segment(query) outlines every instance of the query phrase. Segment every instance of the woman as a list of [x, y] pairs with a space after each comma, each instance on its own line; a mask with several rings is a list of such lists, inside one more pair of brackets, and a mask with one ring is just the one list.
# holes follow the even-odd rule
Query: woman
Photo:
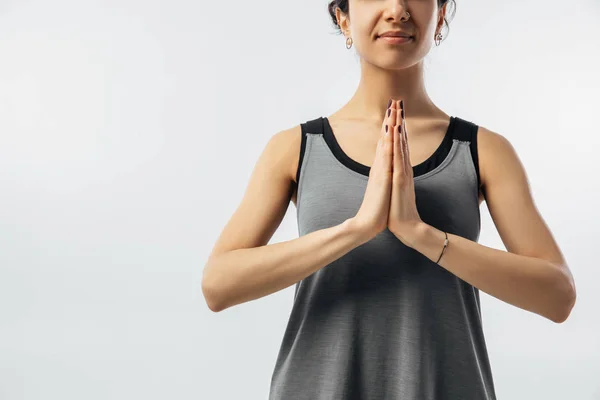
[[[241, 203], [219, 237], [204, 269], [203, 294], [214, 312], [267, 295], [295, 284], [294, 303], [271, 380], [270, 399], [383, 399], [387, 400], [496, 399], [495, 390], [480, 317], [479, 290], [560, 324], [568, 317], [576, 298], [575, 285], [562, 253], [535, 207], [522, 166], [511, 144], [501, 135], [463, 119], [445, 114], [426, 94], [423, 75], [423, 59], [434, 43], [439, 46], [450, 3], [446, 0], [333, 0], [329, 5], [330, 16], [346, 37], [346, 48], [355, 47], [361, 59], [361, 78], [357, 91], [347, 104], [329, 117], [320, 117], [273, 135], [259, 158]], [[484, 198], [508, 252], [478, 245], [480, 226], [479, 207]], [[289, 206], [290, 197], [296, 203], [300, 238], [267, 245]]]

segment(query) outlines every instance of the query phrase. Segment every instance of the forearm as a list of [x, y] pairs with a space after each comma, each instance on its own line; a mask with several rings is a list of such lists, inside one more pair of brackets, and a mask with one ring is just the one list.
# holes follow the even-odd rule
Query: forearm
[[205, 268], [202, 282], [203, 292], [210, 308], [215, 311], [220, 311], [238, 304], [257, 299], [289, 287], [369, 240], [371, 236], [355, 224], [354, 219], [349, 219], [338, 225], [315, 231], [292, 240], [246, 249], [239, 249], [215, 256], [209, 260]]
[[[555, 322], [562, 322], [567, 318], [575, 300], [575, 289], [572, 277], [568, 270], [547, 260], [533, 257], [519, 255], [485, 246], [460, 236], [448, 233], [449, 244], [440, 260], [439, 265], [463, 280], [483, 291], [510, 304], [543, 316]], [[422, 224], [416, 228], [410, 246], [435, 262], [439, 259], [445, 238], [445, 233], [430, 225]]]

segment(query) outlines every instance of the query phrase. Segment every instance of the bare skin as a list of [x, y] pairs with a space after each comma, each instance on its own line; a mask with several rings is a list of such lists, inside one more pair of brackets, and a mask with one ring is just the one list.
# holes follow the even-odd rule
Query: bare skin
[[[406, 138], [411, 167], [419, 164], [429, 157], [439, 145], [447, 129], [449, 116], [433, 103], [426, 92], [423, 77], [423, 59], [432, 46], [432, 38], [441, 30], [446, 10], [437, 6], [437, 0], [374, 1], [350, 0], [350, 13], [346, 15], [337, 10], [338, 23], [345, 36], [351, 38], [361, 58], [361, 78], [356, 92], [345, 105], [328, 117], [337, 141], [349, 157], [365, 165], [383, 165], [382, 159], [390, 155], [376, 150], [389, 99], [403, 99], [405, 106]], [[214, 246], [204, 270], [202, 285], [204, 295], [211, 310], [220, 311], [237, 304], [262, 297], [292, 285], [372, 238], [375, 231], [353, 217], [339, 225], [316, 231], [289, 241], [267, 244], [283, 218], [291, 201], [296, 204], [296, 176], [300, 152], [301, 128], [297, 125], [273, 135], [257, 162], [241, 203], [224, 228]], [[573, 277], [558, 245], [535, 205], [524, 168], [510, 142], [503, 136], [480, 125], [477, 135], [480, 175], [479, 204], [485, 200], [495, 225], [507, 251], [490, 248], [455, 235], [449, 235], [451, 244], [439, 265], [477, 288], [510, 304], [538, 314], [558, 323], [565, 321], [575, 303], [576, 293]], [[435, 261], [444, 241], [444, 233], [424, 223], [404, 231], [402, 236], [411, 238], [411, 247]], [[385, 31], [400, 29], [414, 35], [414, 39], [401, 45], [392, 45], [378, 37]], [[378, 215], [385, 203], [373, 201], [367, 215]], [[382, 181], [372, 189], [383, 193], [388, 182]], [[410, 19], [404, 19], [408, 7]]]

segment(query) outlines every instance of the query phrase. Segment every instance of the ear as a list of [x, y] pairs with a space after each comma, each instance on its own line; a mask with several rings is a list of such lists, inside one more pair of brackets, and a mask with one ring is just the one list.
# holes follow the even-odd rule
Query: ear
[[347, 31], [348, 32], [349, 32], [349, 28], [350, 22], [348, 17], [345, 13], [344, 14], [338, 6], [336, 9], [336, 16], [338, 24], [341, 30], [345, 35]]
[[438, 16], [438, 30], [435, 31], [437, 32], [442, 29], [444, 25], [444, 21], [446, 14], [447, 7], [449, 2], [447, 2], [439, 9]]

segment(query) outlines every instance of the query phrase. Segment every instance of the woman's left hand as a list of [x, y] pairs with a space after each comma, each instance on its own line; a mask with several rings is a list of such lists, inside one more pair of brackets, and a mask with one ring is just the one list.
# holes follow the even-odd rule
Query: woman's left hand
[[388, 229], [400, 240], [406, 245], [410, 246], [416, 231], [423, 223], [417, 210], [412, 167], [410, 163], [410, 155], [408, 147], [406, 131], [406, 126], [404, 118], [404, 105], [403, 101], [398, 101], [396, 121], [400, 122], [393, 129], [393, 169], [392, 190], [390, 208], [388, 216]]

